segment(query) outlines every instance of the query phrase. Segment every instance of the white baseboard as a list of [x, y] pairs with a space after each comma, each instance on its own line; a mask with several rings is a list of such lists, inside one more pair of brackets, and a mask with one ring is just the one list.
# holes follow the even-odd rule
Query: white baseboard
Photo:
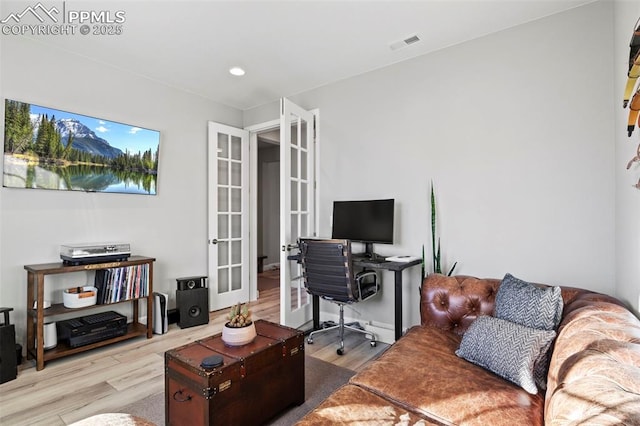
[[[375, 334], [377, 341], [388, 344], [393, 344], [395, 341], [395, 329], [393, 325], [374, 321], [345, 317], [345, 323], [358, 322], [363, 326], [365, 330]], [[321, 313], [320, 318], [321, 321], [331, 321], [338, 323], [339, 319], [339, 315], [330, 313]]]
[[279, 269], [280, 268], [280, 264], [278, 263], [271, 263], [269, 264], [265, 264], [263, 267], [263, 271], [271, 270], [275, 269]]

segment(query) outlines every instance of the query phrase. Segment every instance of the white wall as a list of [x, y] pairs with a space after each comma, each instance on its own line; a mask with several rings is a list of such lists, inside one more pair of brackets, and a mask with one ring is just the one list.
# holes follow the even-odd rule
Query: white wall
[[[18, 341], [25, 337], [26, 272], [22, 265], [59, 261], [59, 244], [99, 241], [130, 241], [133, 253], [156, 258], [154, 290], [170, 293], [170, 307], [175, 306], [175, 280], [178, 276], [207, 275], [207, 119], [241, 127], [242, 112], [156, 83], [23, 38], [2, 37], [0, 93], [2, 98], [9, 98], [158, 130], [161, 132], [158, 191], [156, 196], [108, 194], [0, 188], [0, 306], [15, 307], [12, 322], [16, 324]], [[82, 276], [74, 275], [73, 280], [81, 280]]]
[[259, 150], [258, 161], [259, 190], [258, 197], [258, 218], [259, 222], [258, 237], [258, 255], [264, 255], [268, 257], [264, 261], [265, 267], [273, 267], [279, 265], [280, 261], [280, 170], [280, 151], [279, 146], [274, 146], [262, 148]]
[[640, 163], [636, 163], [630, 170], [626, 170], [627, 162], [635, 156], [640, 138], [640, 130], [637, 126], [631, 138], [627, 136], [627, 121], [629, 109], [622, 109], [622, 100], [627, 78], [629, 55], [629, 41], [637, 21], [640, 17], [640, 4], [636, 1], [615, 1], [615, 60], [614, 97], [615, 119], [615, 143], [616, 151], [615, 164], [616, 186], [616, 268], [617, 278], [616, 295], [635, 309], [636, 313], [640, 312], [640, 190], [632, 186], [640, 182]]
[[[295, 96], [290, 99], [309, 109], [318, 107], [321, 113], [320, 235], [329, 235], [332, 200], [394, 197], [398, 203], [396, 244], [391, 247], [376, 245], [377, 252], [420, 255], [421, 245], [430, 246], [428, 193], [430, 180], [435, 181], [443, 253], [446, 263], [460, 262], [456, 273], [499, 278], [509, 272], [524, 279], [558, 285], [577, 286], [612, 294], [615, 290], [614, 229], [614, 174], [612, 78], [613, 6], [608, 2], [598, 2]], [[354, 307], [346, 315], [393, 324], [393, 275], [386, 274], [383, 297]], [[418, 301], [419, 267], [405, 274], [405, 326], [419, 322]], [[273, 118], [274, 105], [244, 112], [245, 125]]]

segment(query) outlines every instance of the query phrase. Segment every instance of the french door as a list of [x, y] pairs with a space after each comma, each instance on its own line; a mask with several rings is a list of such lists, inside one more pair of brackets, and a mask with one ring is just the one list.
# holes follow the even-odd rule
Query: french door
[[284, 98], [280, 101], [280, 186], [280, 240], [281, 244], [280, 273], [280, 320], [281, 324], [296, 328], [311, 320], [311, 298], [304, 288], [301, 265], [289, 257], [298, 254], [297, 242], [300, 237], [315, 236], [315, 135], [316, 129], [313, 113], [305, 110]]
[[208, 239], [209, 303], [211, 311], [228, 307], [239, 302], [247, 302], [249, 298], [249, 272], [250, 268], [249, 243], [249, 132], [244, 130], [209, 121], [208, 128], [208, 219]]

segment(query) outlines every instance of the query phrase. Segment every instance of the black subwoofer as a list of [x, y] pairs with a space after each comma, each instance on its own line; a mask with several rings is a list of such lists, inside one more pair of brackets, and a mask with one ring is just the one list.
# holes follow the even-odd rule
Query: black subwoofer
[[178, 325], [181, 328], [185, 328], [200, 325], [208, 324], [209, 320], [209, 311], [208, 288], [195, 288], [186, 290], [176, 290], [176, 304], [179, 312]]
[[0, 383], [4, 383], [16, 379], [17, 375], [17, 358], [15, 334], [15, 327], [13, 324], [9, 324], [9, 312], [13, 310], [13, 308], [0, 308], [0, 313], [4, 314], [4, 323], [0, 325]]

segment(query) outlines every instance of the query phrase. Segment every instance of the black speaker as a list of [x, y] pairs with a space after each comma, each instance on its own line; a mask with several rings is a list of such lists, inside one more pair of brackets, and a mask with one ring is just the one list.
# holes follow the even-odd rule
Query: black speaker
[[208, 324], [209, 320], [209, 311], [208, 288], [192, 288], [194, 289], [182, 290], [176, 290], [176, 303], [179, 314], [178, 325], [181, 328], [185, 328], [200, 325]]
[[16, 379], [17, 375], [17, 357], [15, 335], [15, 326], [9, 323], [9, 312], [13, 310], [13, 308], [0, 308], [0, 313], [4, 313], [4, 323], [0, 325], [0, 383], [4, 383]]
[[207, 277], [205, 276], [195, 276], [193, 277], [189, 277], [177, 278], [177, 290], [190, 290], [200, 288], [205, 288], [206, 286], [205, 281]]

